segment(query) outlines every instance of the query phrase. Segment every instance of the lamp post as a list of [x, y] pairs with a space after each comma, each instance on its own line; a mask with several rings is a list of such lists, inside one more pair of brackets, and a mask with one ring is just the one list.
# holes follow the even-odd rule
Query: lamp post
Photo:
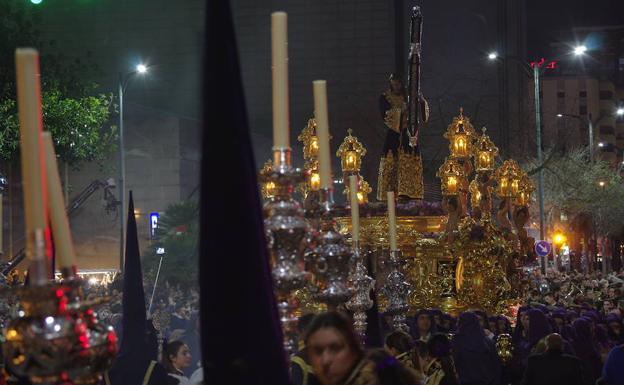
[[130, 80], [137, 74], [145, 74], [148, 69], [147, 65], [140, 64], [136, 66], [135, 70], [125, 74], [119, 73], [118, 93], [119, 101], [119, 161], [120, 165], [119, 172], [119, 183], [120, 219], [120, 234], [119, 261], [120, 271], [123, 272], [124, 262], [125, 230], [126, 211], [125, 208], [125, 164], [124, 141], [124, 93]]
[[[543, 161], [542, 143], [541, 122], [541, 112], [540, 89], [539, 76], [540, 78], [540, 68], [536, 63], [532, 68], [523, 60], [516, 56], [506, 55], [501, 59], [514, 61], [524, 69], [528, 76], [533, 78], [534, 84], [536, 136], [537, 157], [539, 170], [538, 173], [538, 189], [539, 211], [539, 219], [540, 239], [544, 241], [545, 237], [544, 196], [544, 184]], [[488, 56], [489, 61], [501, 60], [497, 52], [491, 52]], [[545, 275], [546, 269], [545, 258], [541, 256], [541, 272]]]

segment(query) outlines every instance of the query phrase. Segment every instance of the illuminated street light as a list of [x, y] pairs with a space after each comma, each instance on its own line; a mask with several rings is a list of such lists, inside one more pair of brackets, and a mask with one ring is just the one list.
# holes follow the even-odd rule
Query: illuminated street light
[[566, 239], [565, 235], [564, 235], [561, 233], [557, 233], [553, 235], [553, 240], [556, 245], [561, 245], [565, 243]]
[[574, 51], [574, 55], [579, 56], [585, 54], [587, 50], [587, 48], [585, 45], [582, 45], [575, 47], [573, 53]]
[[491, 52], [490, 54], [489, 52], [488, 59], [490, 60], [494, 60], [498, 58], [498, 54], [495, 52]]
[[624, 108], [621, 107], [616, 110], [616, 115], [621, 116], [623, 116], [624, 114]]
[[598, 145], [598, 147], [602, 147], [601, 148], [605, 146], [606, 145], [602, 142], [599, 142]]
[[604, 181], [600, 181], [599, 184], [600, 187], [604, 187], [606, 183]]
[[558, 118], [564, 117], [562, 116], [564, 115], [560, 113], [556, 115]]
[[148, 67], [146, 65], [142, 64], [138, 64], [136, 67], [136, 71], [139, 73], [143, 74], [147, 72]]

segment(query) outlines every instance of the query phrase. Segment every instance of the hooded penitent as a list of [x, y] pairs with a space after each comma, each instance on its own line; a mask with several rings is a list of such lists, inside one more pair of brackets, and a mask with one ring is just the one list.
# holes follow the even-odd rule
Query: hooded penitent
[[[121, 346], [116, 360], [108, 374], [109, 385], [138, 385], [142, 384], [147, 373], [150, 369], [150, 362], [156, 360], [156, 338], [153, 327], [148, 327], [146, 316], [146, 311], [141, 264], [132, 192], [130, 192], [129, 199], [124, 268], [122, 303], [123, 312], [122, 319]], [[166, 384], [167, 375], [163, 367], [159, 364], [153, 366], [149, 375], [150, 379], [148, 383], [152, 385], [162, 385]]]
[[[289, 383], [286, 356], [283, 349], [281, 333], [272, 285], [260, 199], [256, 175], [258, 170], [255, 162], [251, 143], [239, 64], [237, 46], [229, 0], [212, 0], [206, 2], [203, 96], [203, 126], [200, 217], [200, 318], [204, 380], [205, 385], [285, 385]], [[268, 66], [267, 72], [258, 76], [270, 77]], [[266, 34], [268, 40], [270, 32], [267, 27]]]
[[472, 312], [464, 312], [459, 317], [457, 333], [454, 336], [452, 342], [452, 349], [455, 360], [455, 365], [459, 376], [463, 383], [479, 383], [492, 384], [497, 383], [500, 376], [501, 367], [499, 361], [493, 342], [486, 337], [484, 330], [480, 323], [478, 316]]

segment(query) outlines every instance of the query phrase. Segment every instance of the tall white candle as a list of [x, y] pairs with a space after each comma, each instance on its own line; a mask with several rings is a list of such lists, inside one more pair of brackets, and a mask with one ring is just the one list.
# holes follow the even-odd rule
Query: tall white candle
[[329, 137], [328, 109], [326, 87], [326, 80], [314, 80], [313, 85], [315, 115], [317, 126], [317, 132], [319, 147], [318, 155], [319, 165], [320, 187], [324, 189], [329, 189], [333, 187], [331, 176], [331, 163]]
[[67, 272], [72, 272], [76, 264], [75, 259], [75, 252], [65, 206], [55, 151], [51, 135], [48, 131], [42, 134], [44, 144], [46, 165], [47, 179], [49, 198], [49, 210], [52, 227], [52, 233], [54, 240], [55, 253], [58, 265], [61, 270]]
[[17, 87], [17, 95], [20, 129], [20, 144], [24, 206], [24, 210], [26, 237], [26, 255], [32, 261], [46, 257], [42, 255], [36, 255], [34, 246], [34, 235], [36, 230], [44, 231], [47, 239], [47, 219], [46, 210], [47, 188], [45, 180], [43, 149], [43, 144], [41, 138], [42, 124], [39, 55], [35, 49], [29, 48], [18, 48], [15, 55]]
[[289, 136], [289, 115], [288, 74], [287, 35], [287, 14], [284, 12], [275, 12], [271, 15], [272, 49], [272, 88], [273, 110], [273, 144], [274, 148], [286, 148], [290, 147]]
[[351, 211], [352, 227], [352, 238], [353, 242], [359, 241], [359, 204], [357, 196], [358, 188], [358, 177], [355, 175], [351, 175], [349, 178], [350, 200]]
[[387, 194], [388, 223], [389, 230], [390, 250], [397, 250], [396, 222], [395, 200], [395, 196], [393, 191], [388, 191]]

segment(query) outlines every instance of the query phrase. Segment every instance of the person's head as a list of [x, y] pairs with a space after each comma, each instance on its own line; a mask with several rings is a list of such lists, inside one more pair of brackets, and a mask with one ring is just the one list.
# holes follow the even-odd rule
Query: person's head
[[410, 351], [412, 342], [412, 338], [409, 334], [402, 331], [394, 331], [387, 336], [385, 340], [385, 347], [392, 355], [396, 356], [403, 353]]
[[528, 331], [529, 329], [530, 321], [529, 317], [528, 312], [525, 312], [521, 314], [520, 319], [522, 326], [525, 331]]
[[549, 352], [556, 352], [560, 353], [563, 352], [563, 341], [562, 336], [556, 333], [552, 333], [552, 334], [547, 335], [545, 339], [546, 349]]
[[444, 334], [440, 333], [436, 333], [428, 340], [427, 345], [428, 355], [433, 358], [438, 359], [445, 358], [449, 356], [451, 352], [451, 344], [449, 338]]
[[416, 322], [418, 330], [421, 334], [425, 334], [430, 332], [431, 330], [432, 322], [431, 317], [429, 313], [425, 311], [420, 311], [416, 313]]
[[172, 341], [166, 345], [163, 354], [163, 364], [167, 371], [174, 373], [190, 366], [192, 361], [192, 358], [189, 347], [182, 341]]
[[390, 88], [393, 93], [397, 94], [401, 94], [404, 93], [402, 80], [398, 74], [392, 73], [389, 78]]
[[539, 299], [540, 295], [539, 291], [535, 289], [532, 289], [530, 293], [530, 299], [534, 301], [537, 301]]
[[528, 312], [529, 320], [528, 336], [529, 342], [531, 347], [535, 346], [540, 340], [546, 336], [551, 333], [551, 328], [547, 318], [545, 314], [541, 310], [533, 309]]
[[431, 358], [429, 352], [427, 343], [421, 340], [416, 340], [418, 341], [414, 341], [412, 352], [412, 358], [414, 365], [414, 367], [423, 371]]
[[553, 294], [552, 293], [548, 293], [544, 295], [544, 299], [545, 303], [549, 305], [552, 305], [556, 302]]
[[614, 307], [613, 301], [608, 299], [603, 301], [603, 310], [605, 314], [610, 312]]
[[314, 370], [315, 374], [323, 385], [334, 385], [341, 384], [357, 362], [364, 356], [364, 351], [352, 327], [352, 322], [338, 312], [329, 312], [317, 315], [311, 322], [308, 327], [304, 341], [308, 350], [308, 359]]

